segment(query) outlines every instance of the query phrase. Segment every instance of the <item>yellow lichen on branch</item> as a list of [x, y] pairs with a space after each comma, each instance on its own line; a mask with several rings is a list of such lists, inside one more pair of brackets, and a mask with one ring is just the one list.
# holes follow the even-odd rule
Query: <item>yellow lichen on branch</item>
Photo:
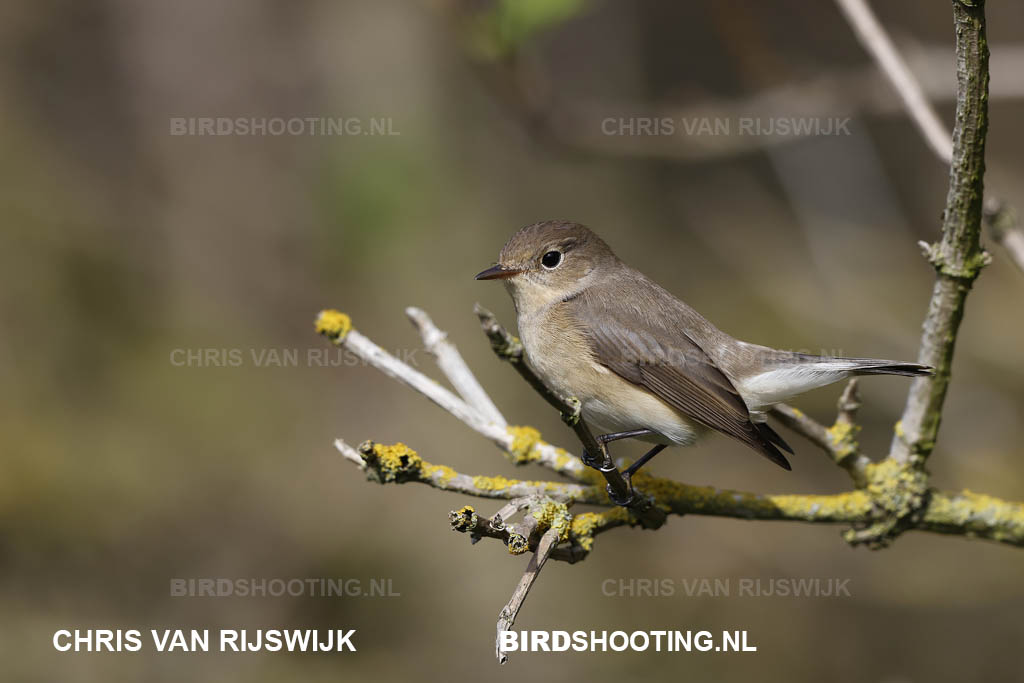
[[464, 532], [470, 531], [476, 527], [479, 521], [479, 517], [472, 506], [466, 505], [456, 511], [450, 512], [450, 523], [453, 530]]
[[566, 505], [546, 498], [541, 502], [531, 507], [529, 514], [537, 520], [540, 529], [555, 529], [559, 543], [568, 540], [572, 516]]
[[320, 312], [317, 317], [315, 323], [316, 333], [326, 336], [336, 343], [342, 341], [352, 328], [351, 320], [349, 316], [339, 311], [332, 309], [327, 309]]
[[369, 477], [381, 483], [404, 483], [415, 482], [427, 484], [435, 488], [486, 498], [511, 499], [545, 495], [554, 497], [567, 502], [606, 505], [610, 503], [604, 488], [573, 483], [537, 480], [524, 480], [508, 478], [501, 475], [489, 476], [482, 475], [474, 476], [459, 473], [447, 466], [433, 464], [421, 458], [417, 452], [402, 443], [386, 445], [366, 440], [357, 449]]
[[546, 467], [558, 473], [586, 483], [599, 483], [600, 477], [590, 476], [596, 474], [593, 470], [579, 468], [579, 459], [562, 448], [556, 447], [544, 441], [539, 431], [532, 426], [509, 426], [506, 430], [513, 440], [506, 450], [506, 454], [511, 462], [516, 465], [536, 463]]
[[527, 426], [509, 426], [507, 430], [513, 440], [508, 452], [511, 461], [518, 465], [539, 461], [540, 457], [537, 447], [541, 440], [541, 434], [537, 429]]
[[442, 465], [434, 465], [426, 462], [411, 448], [401, 442], [391, 445], [367, 442], [359, 447], [363, 457], [382, 483], [390, 483], [417, 480], [431, 483], [439, 488], [445, 488], [457, 474], [452, 468]]
[[493, 476], [487, 476], [479, 475], [473, 477], [473, 483], [475, 487], [482, 491], [498, 491], [506, 489], [512, 484], [519, 482], [513, 479], [509, 479], [501, 475]]
[[941, 533], [960, 534], [973, 537], [980, 537], [1015, 545], [1024, 545], [1024, 504], [1007, 501], [991, 496], [965, 490], [957, 493], [933, 492], [920, 522], [922, 528]]
[[638, 521], [630, 513], [626, 508], [617, 507], [608, 510], [597, 512], [587, 512], [574, 515], [569, 528], [569, 539], [588, 553], [592, 549], [595, 535], [600, 532], [617, 526], [630, 525], [637, 525]]
[[[852, 525], [845, 538], [852, 543], [880, 547], [908, 529], [985, 538], [1013, 545], [1024, 546], [1024, 505], [970, 492], [947, 493], [930, 490], [918, 469], [887, 460], [867, 466], [867, 486], [840, 494], [764, 494], [688, 484], [640, 473], [633, 479], [637, 491], [666, 513], [679, 515], [692, 514], [755, 520], [796, 521]], [[498, 475], [491, 476], [462, 474], [449, 467], [428, 462], [404, 443], [385, 445], [367, 441], [358, 448], [369, 476], [380, 483], [420, 482], [439, 489], [485, 498], [510, 500], [534, 498], [542, 502], [531, 505], [530, 514], [542, 530], [556, 528], [559, 543], [567, 542], [589, 552], [594, 532], [624, 525], [635, 525], [639, 522], [630, 510], [613, 506], [603, 486], [539, 480], [520, 480]], [[572, 515], [568, 507], [577, 503], [605, 506], [612, 509]]]
[[838, 462], [858, 452], [859, 446], [856, 438], [861, 426], [846, 422], [837, 421], [826, 432], [832, 444], [834, 456]]

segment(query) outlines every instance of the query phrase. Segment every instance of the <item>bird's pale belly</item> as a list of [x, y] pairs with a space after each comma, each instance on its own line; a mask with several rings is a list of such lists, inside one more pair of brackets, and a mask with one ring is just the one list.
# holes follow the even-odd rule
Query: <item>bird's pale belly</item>
[[624, 399], [624, 390], [616, 390], [614, 397], [592, 398], [582, 400], [584, 420], [594, 428], [595, 432], [601, 434], [634, 430], [644, 428], [654, 431], [655, 435], [636, 437], [642, 440], [657, 444], [690, 446], [708, 431], [705, 427], [680, 414], [655, 397], [640, 389], [635, 389], [635, 396]]
[[567, 334], [563, 332], [560, 345], [536, 340], [530, 329], [520, 328], [521, 335], [531, 366], [548, 387], [566, 397], [574, 396], [581, 402], [583, 418], [597, 434], [627, 431], [646, 428], [658, 434], [641, 438], [646, 441], [670, 445], [690, 445], [707, 432], [707, 428], [683, 415], [644, 389], [624, 379], [593, 360], [583, 343], [570, 351], [565, 346]]

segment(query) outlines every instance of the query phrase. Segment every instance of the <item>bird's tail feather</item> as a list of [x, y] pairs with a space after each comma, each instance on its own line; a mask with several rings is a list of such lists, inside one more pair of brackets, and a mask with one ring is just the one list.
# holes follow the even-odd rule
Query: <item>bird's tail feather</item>
[[755, 450], [779, 466], [788, 471], [792, 470], [792, 466], [776, 445], [766, 440], [759, 440], [755, 443], [751, 444]]
[[[794, 354], [797, 363], [792, 363], [793, 355], [786, 375], [788, 387], [794, 395], [813, 388], [834, 382], [851, 375], [872, 375], [929, 376], [934, 374], [934, 369], [921, 364], [877, 359], [814, 356], [807, 354]], [[792, 454], [792, 449], [765, 421], [751, 424], [754, 431], [749, 442], [758, 452], [785, 469], [792, 469], [779, 448]], [[766, 406], [785, 398], [776, 396], [772, 401], [765, 401]], [[802, 379], [803, 385], [798, 386]]]
[[812, 364], [816, 369], [840, 372], [847, 372], [857, 375], [871, 375], [882, 374], [908, 376], [929, 376], [934, 374], [934, 369], [930, 366], [914, 363], [880, 359], [836, 357], [831, 358], [806, 354], [798, 354], [804, 362]]
[[773, 462], [786, 470], [792, 470], [791, 465], [779, 449], [783, 449], [792, 454], [793, 450], [772, 428], [765, 423], [748, 423], [749, 430], [742, 441]]
[[863, 364], [858, 367], [854, 370], [855, 374], [862, 375], [883, 374], [915, 377], [916, 376], [930, 376], [934, 374], [934, 370], [932, 367], [914, 363], [859, 359], [852, 359]]
[[756, 426], [762, 437], [770, 443], [782, 449], [791, 454], [795, 454], [793, 450], [783, 438], [770, 426], [766, 423], [757, 423]]

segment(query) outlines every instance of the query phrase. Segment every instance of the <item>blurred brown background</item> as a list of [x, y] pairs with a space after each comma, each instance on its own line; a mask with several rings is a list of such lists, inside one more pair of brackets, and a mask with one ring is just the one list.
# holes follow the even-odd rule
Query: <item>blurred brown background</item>
[[[556, 415], [491, 354], [470, 310], [480, 300], [512, 325], [511, 305], [500, 287], [471, 280], [518, 226], [545, 218], [571, 218], [594, 227], [624, 257], [739, 338], [777, 346], [913, 360], [933, 274], [914, 243], [936, 237], [948, 179], [830, 2], [632, 2], [155, 2], [53, 0], [5, 4], [0, 22], [0, 203], [2, 462], [0, 477], [0, 659], [7, 681], [177, 680], [610, 680], [1009, 680], [1021, 674], [1024, 553], [984, 542], [911, 533], [883, 552], [847, 548], [834, 527], [687, 517], [655, 533], [623, 529], [599, 538], [594, 554], [577, 567], [550, 563], [522, 613], [517, 629], [748, 629], [758, 654], [518, 654], [500, 669], [492, 654], [494, 621], [527, 560], [447, 531], [446, 512], [470, 501], [417, 486], [381, 487], [368, 483], [331, 448], [332, 439], [406, 441], [428, 458], [471, 473], [519, 475], [493, 447], [413, 393], [367, 367], [310, 367], [306, 350], [324, 348], [311, 326], [318, 309], [337, 306], [384, 348], [410, 351], [421, 370], [438, 376], [402, 312], [421, 305], [452, 337], [511, 422], [534, 425], [557, 444], [574, 443]], [[935, 484], [1024, 500], [1023, 277], [997, 250], [970, 297], [939, 445], [931, 464]], [[54, 652], [50, 638], [58, 628], [272, 628], [358, 628], [356, 655], [75, 654]], [[987, 186], [1022, 207], [1024, 4], [988, 3], [993, 72]], [[769, 492], [840, 492], [847, 479], [795, 435], [794, 473], [786, 473], [725, 439], [658, 458], [653, 470], [691, 482]], [[953, 32], [948, 2], [909, 0], [876, 8], [951, 123]], [[395, 598], [173, 598], [168, 590], [173, 577], [393, 577]], [[849, 578], [849, 598], [606, 597], [604, 579], [810, 578]], [[171, 117], [390, 117], [394, 136], [171, 136]], [[731, 136], [685, 135], [678, 116], [850, 116], [850, 135], [776, 140]], [[875, 455], [885, 450], [908, 385], [901, 377], [865, 380], [862, 441]], [[602, 135], [603, 120], [676, 115], [675, 136]], [[241, 365], [172, 364], [175, 349], [240, 350]], [[799, 407], [830, 421], [838, 387], [805, 396]], [[266, 349], [299, 349], [299, 367], [266, 367], [252, 357]]]

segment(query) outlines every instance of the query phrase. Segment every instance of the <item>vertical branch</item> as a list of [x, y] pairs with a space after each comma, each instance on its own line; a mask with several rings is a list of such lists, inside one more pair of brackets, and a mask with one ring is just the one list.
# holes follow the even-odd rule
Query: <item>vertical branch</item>
[[914, 379], [889, 455], [902, 463], [913, 463], [921, 467], [933, 449], [941, 419], [941, 412], [949, 382], [956, 337], [964, 312], [966, 298], [974, 280], [989, 258], [980, 245], [989, 74], [989, 55], [985, 31], [984, 0], [953, 0], [954, 20], [956, 35], [957, 99], [949, 189], [942, 222], [942, 238], [937, 244], [922, 246], [938, 273], [924, 324], [918, 362], [935, 367], [935, 377]]

